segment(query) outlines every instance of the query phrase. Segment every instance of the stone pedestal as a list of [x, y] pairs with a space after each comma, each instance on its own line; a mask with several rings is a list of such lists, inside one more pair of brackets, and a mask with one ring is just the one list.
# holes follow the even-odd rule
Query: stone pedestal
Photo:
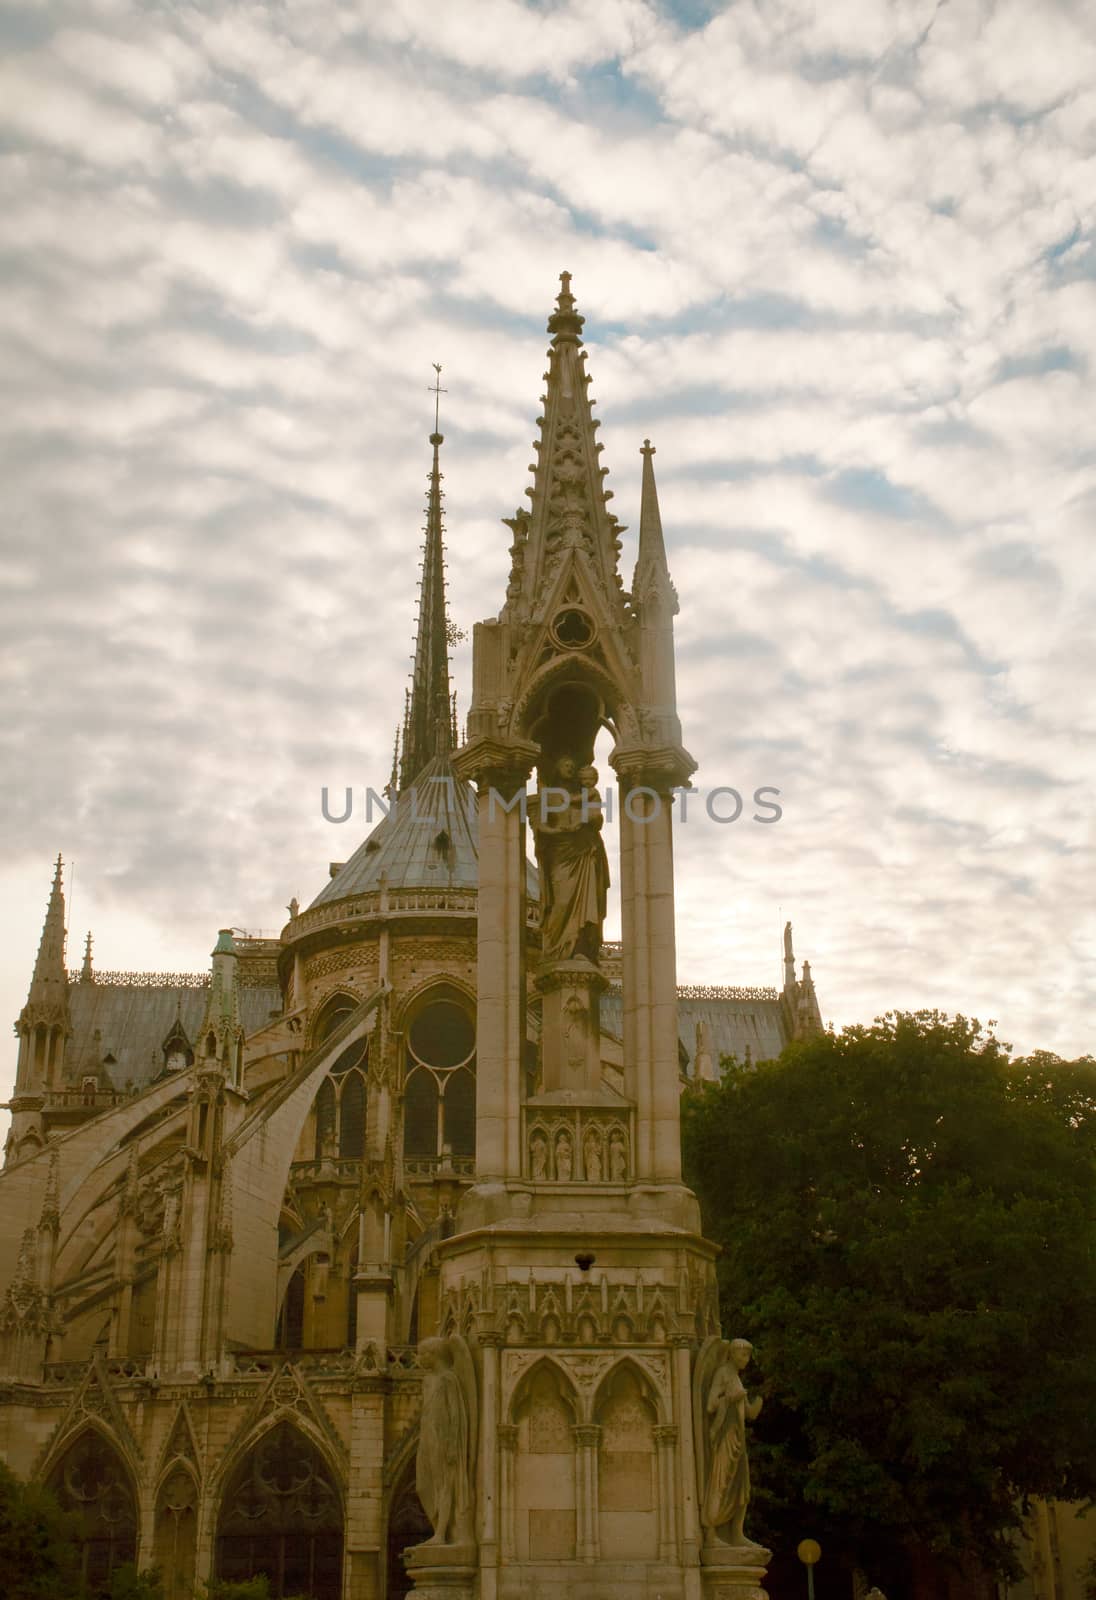
[[601, 1077], [599, 1003], [601, 994], [608, 986], [608, 980], [590, 961], [580, 957], [545, 966], [537, 973], [536, 986], [543, 997], [542, 1048], [542, 1087], [545, 1092], [564, 1090], [580, 1093], [600, 1087]]
[[413, 1593], [416, 1600], [474, 1600], [476, 1580], [478, 1570], [477, 1551], [475, 1545], [433, 1545], [428, 1543], [415, 1546], [405, 1551], [403, 1559], [414, 1586]]
[[771, 1551], [754, 1544], [737, 1546], [707, 1544], [701, 1553], [701, 1578], [704, 1600], [768, 1600], [767, 1593], [763, 1586]]

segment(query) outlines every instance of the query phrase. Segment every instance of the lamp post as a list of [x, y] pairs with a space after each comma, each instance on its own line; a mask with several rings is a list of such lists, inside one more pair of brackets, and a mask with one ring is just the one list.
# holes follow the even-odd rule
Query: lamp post
[[807, 1573], [807, 1580], [808, 1600], [814, 1600], [814, 1583], [813, 1570], [821, 1555], [821, 1548], [817, 1541], [808, 1538], [801, 1541], [797, 1547], [797, 1555], [801, 1562], [805, 1565]]

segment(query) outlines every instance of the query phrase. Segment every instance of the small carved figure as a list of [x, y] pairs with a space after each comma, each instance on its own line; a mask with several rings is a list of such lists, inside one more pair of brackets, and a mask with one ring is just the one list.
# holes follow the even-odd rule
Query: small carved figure
[[583, 1141], [583, 1158], [586, 1179], [591, 1182], [600, 1182], [602, 1175], [602, 1152], [600, 1139], [594, 1128], [588, 1128]]
[[434, 1532], [425, 1545], [463, 1545], [471, 1541], [472, 1496], [470, 1439], [472, 1422], [468, 1396], [453, 1363], [456, 1340], [430, 1337], [420, 1342], [417, 1353], [423, 1370], [422, 1402], [416, 1470], [416, 1490]]
[[556, 1137], [555, 1144], [555, 1174], [557, 1179], [563, 1181], [571, 1181], [573, 1166], [573, 1147], [570, 1134], [565, 1130], [560, 1130]]
[[610, 1135], [609, 1146], [609, 1165], [611, 1182], [625, 1182], [627, 1174], [627, 1150], [623, 1134], [618, 1129], [614, 1129]]
[[749, 1362], [753, 1347], [744, 1338], [730, 1341], [712, 1340], [710, 1349], [698, 1359], [699, 1402], [703, 1409], [706, 1456], [700, 1517], [709, 1543], [719, 1539], [719, 1530], [726, 1530], [722, 1537], [732, 1546], [761, 1550], [745, 1537], [744, 1522], [751, 1492], [746, 1439], [746, 1422], [755, 1420], [763, 1407], [760, 1395], [751, 1401], [740, 1375]]
[[530, 1165], [531, 1175], [534, 1180], [538, 1181], [547, 1179], [548, 1149], [547, 1141], [542, 1132], [538, 1130], [533, 1133], [530, 1143]]

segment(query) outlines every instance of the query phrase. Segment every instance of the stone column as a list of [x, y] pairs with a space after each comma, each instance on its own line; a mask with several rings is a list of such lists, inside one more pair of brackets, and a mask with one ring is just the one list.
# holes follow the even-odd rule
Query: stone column
[[576, 1451], [576, 1528], [577, 1556], [580, 1561], [596, 1561], [599, 1556], [599, 1536], [598, 1450], [602, 1428], [595, 1424], [577, 1424], [572, 1427]]
[[515, 1501], [515, 1469], [518, 1438], [517, 1424], [499, 1423], [497, 1430], [497, 1440], [500, 1462], [500, 1491], [499, 1524], [501, 1564], [504, 1568], [513, 1564], [516, 1559]]
[[674, 1340], [673, 1377], [673, 1397], [674, 1413], [678, 1420], [677, 1441], [678, 1481], [680, 1486], [682, 1559], [687, 1568], [696, 1566], [699, 1560], [700, 1542], [697, 1503], [697, 1466], [692, 1414], [692, 1393], [689, 1338], [682, 1337]]
[[675, 1448], [678, 1436], [677, 1428], [669, 1424], [654, 1428], [654, 1436], [657, 1452], [659, 1507], [659, 1536], [660, 1560], [665, 1563], [677, 1563], [676, 1517], [676, 1504], [677, 1474], [675, 1470]]
[[500, 1334], [492, 1330], [480, 1334], [479, 1340], [482, 1351], [481, 1410], [479, 1433], [479, 1458], [477, 1472], [478, 1527], [477, 1531], [480, 1555], [480, 1600], [495, 1600], [499, 1554], [498, 1505], [498, 1407]]
[[473, 778], [477, 784], [479, 885], [478, 890], [476, 1169], [479, 1181], [522, 1176], [520, 1093], [525, 1037], [525, 789], [538, 748], [528, 742], [502, 742], [481, 737], [459, 752], [453, 764], [461, 777]]
[[680, 1183], [679, 1081], [672, 843], [672, 788], [677, 776], [651, 760], [648, 752], [618, 752], [613, 759], [622, 786], [620, 816], [625, 1088], [637, 1104], [635, 1174], [640, 1181]]
[[345, 1543], [347, 1569], [344, 1582], [344, 1593], [348, 1600], [379, 1600], [383, 1582], [384, 1550], [384, 1503], [378, 1462], [383, 1459], [385, 1423], [386, 1378], [357, 1378], [351, 1398], [349, 1467]]

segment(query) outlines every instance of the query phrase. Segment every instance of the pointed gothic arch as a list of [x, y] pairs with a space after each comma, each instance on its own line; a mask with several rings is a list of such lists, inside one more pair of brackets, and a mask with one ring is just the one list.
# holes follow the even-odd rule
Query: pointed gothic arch
[[309, 1032], [309, 1048], [314, 1048], [336, 1031], [352, 1014], [360, 1003], [360, 999], [347, 991], [337, 990], [325, 998], [312, 1020]]
[[659, 1552], [659, 1529], [664, 1510], [659, 1503], [660, 1490], [656, 1433], [662, 1413], [662, 1401], [648, 1374], [635, 1362], [625, 1357], [604, 1375], [594, 1397], [592, 1412], [598, 1431], [597, 1474], [598, 1535], [601, 1554], [606, 1559], [656, 1560]]
[[475, 998], [468, 986], [450, 978], [431, 977], [405, 998], [395, 1023], [403, 1055], [403, 1146], [405, 1157], [433, 1161], [446, 1154], [462, 1160], [475, 1156], [476, 1036]]
[[415, 1482], [415, 1450], [417, 1439], [417, 1428], [403, 1455], [388, 1502], [385, 1540], [386, 1562], [386, 1583], [384, 1592], [387, 1600], [402, 1600], [413, 1590], [413, 1582], [403, 1561], [403, 1554], [410, 1547], [430, 1538], [433, 1531], [417, 1493]]
[[157, 1486], [153, 1528], [154, 1564], [162, 1574], [164, 1600], [191, 1600], [195, 1588], [197, 1537], [200, 1488], [195, 1470], [190, 1463], [177, 1455], [167, 1466]]
[[63, 1509], [74, 1514], [77, 1526], [76, 1537], [80, 1548], [82, 1581], [89, 1598], [107, 1594], [112, 1572], [121, 1565], [136, 1562], [139, 1527], [138, 1499], [133, 1473], [119, 1444], [91, 1420], [62, 1445], [45, 1482]]
[[313, 1600], [341, 1600], [345, 1511], [338, 1473], [322, 1443], [300, 1418], [276, 1412], [229, 1456], [219, 1476], [220, 1489], [214, 1546], [214, 1575], [221, 1581], [236, 1582], [263, 1574], [269, 1579], [271, 1600], [305, 1593]]
[[524, 1373], [513, 1394], [509, 1407], [508, 1458], [504, 1466], [502, 1519], [506, 1543], [518, 1560], [571, 1560], [578, 1554], [580, 1485], [576, 1444], [576, 1425], [581, 1414], [579, 1397], [569, 1374], [549, 1356], [542, 1356]]

